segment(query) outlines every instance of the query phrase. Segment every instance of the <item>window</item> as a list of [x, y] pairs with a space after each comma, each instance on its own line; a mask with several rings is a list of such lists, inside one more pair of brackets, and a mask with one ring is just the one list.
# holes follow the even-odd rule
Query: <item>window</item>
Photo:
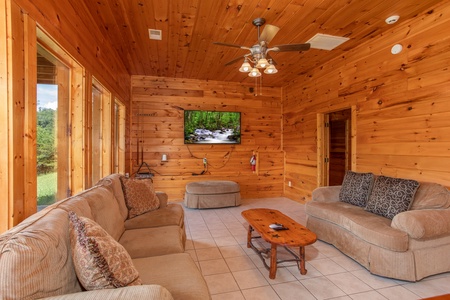
[[114, 157], [113, 161], [114, 161], [113, 169], [114, 173], [125, 173], [125, 106], [116, 98], [114, 108], [114, 119], [113, 130], [114, 128], [113, 137], [114, 135], [113, 144], [113, 151]]
[[37, 51], [37, 138], [36, 142], [37, 146], [37, 196], [38, 208], [51, 204], [58, 200], [65, 198], [70, 194], [70, 186], [69, 182], [70, 168], [69, 164], [70, 126], [70, 103], [69, 99], [70, 85], [70, 70], [68, 66], [63, 63], [51, 53], [42, 46], [38, 44]]
[[84, 189], [84, 168], [85, 147], [84, 88], [83, 84], [84, 70], [67, 52], [58, 45], [43, 31], [37, 28], [36, 33], [37, 43], [36, 48], [37, 56], [36, 60], [37, 76], [37, 101], [35, 109], [36, 113], [36, 126], [37, 134], [36, 143], [37, 187], [37, 200], [39, 208], [65, 198]]
[[112, 157], [112, 126], [111, 93], [93, 77], [92, 83], [91, 122], [92, 127], [91, 132], [91, 171], [92, 169], [91, 185], [95, 184], [103, 177], [111, 173]]

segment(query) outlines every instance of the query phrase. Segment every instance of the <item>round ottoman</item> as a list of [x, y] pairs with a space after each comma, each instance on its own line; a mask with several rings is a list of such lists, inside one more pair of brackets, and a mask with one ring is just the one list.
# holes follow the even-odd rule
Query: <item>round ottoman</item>
[[185, 207], [192, 208], [219, 208], [224, 207], [237, 206], [241, 204], [240, 189], [240, 185], [233, 181], [211, 180], [207, 181], [201, 181], [191, 182], [187, 184], [185, 193], [184, 202]]

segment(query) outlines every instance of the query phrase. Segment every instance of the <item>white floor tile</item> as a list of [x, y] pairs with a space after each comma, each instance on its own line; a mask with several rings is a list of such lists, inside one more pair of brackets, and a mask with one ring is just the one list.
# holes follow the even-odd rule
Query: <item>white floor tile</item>
[[235, 279], [241, 290], [247, 289], [264, 286], [269, 285], [267, 281], [262, 275], [259, 271], [258, 269], [250, 269], [252, 270], [248, 270], [233, 272], [232, 273]]
[[303, 280], [301, 282], [308, 290], [312, 294], [318, 299], [327, 299], [334, 298], [342, 296], [345, 296], [345, 293], [325, 277], [319, 277]]
[[300, 282], [296, 281], [294, 282], [290, 282], [278, 284], [272, 286], [273, 288], [281, 299], [284, 300], [300, 299], [305, 300], [314, 300], [316, 299]]
[[267, 286], [268, 287], [260, 287], [251, 289], [243, 290], [242, 292], [246, 300], [275, 300], [280, 299], [273, 289], [271, 287]]
[[332, 260], [328, 258], [324, 259], [313, 260], [309, 262], [312, 266], [322, 274], [324, 275], [328, 275], [342, 273], [346, 272], [347, 271]]
[[[274, 280], [268, 278], [269, 271], [265, 268], [259, 256], [251, 249], [246, 247], [248, 225], [241, 215], [242, 211], [252, 208], [276, 208], [301, 224], [305, 224], [306, 218], [303, 204], [281, 197], [260, 199], [243, 199], [242, 206], [216, 209], [201, 210], [185, 208], [186, 244], [186, 252], [190, 254], [203, 274], [212, 295], [212, 300], [252, 300], [256, 299], [269, 300], [280, 299], [284, 300], [299, 299], [367, 300], [406, 299], [410, 300], [450, 293], [450, 272], [428, 277], [415, 283], [391, 279], [374, 275], [331, 245], [320, 241], [306, 247], [306, 264], [307, 274], [301, 275], [296, 264], [278, 269]], [[279, 254], [283, 255], [280, 247]]]
[[231, 272], [241, 271], [246, 270], [255, 269], [257, 268], [251, 259], [247, 256], [239, 256], [235, 257], [225, 258], [225, 260]]
[[402, 286], [392, 286], [394, 287], [382, 288], [384, 289], [379, 289], [378, 292], [388, 299], [391, 300], [414, 300], [422, 298]]
[[220, 294], [212, 295], [212, 300], [246, 300], [240, 291], [235, 291], [237, 292], [232, 292]]
[[208, 286], [209, 290], [212, 295], [217, 294], [221, 294], [230, 292], [239, 291], [239, 288], [231, 273], [223, 273], [225, 274], [208, 275], [204, 276], [206, 282]]
[[373, 291], [364, 292], [350, 295], [350, 298], [353, 300], [386, 300], [386, 298], [376, 291], [371, 290]]
[[203, 248], [205, 249], [200, 249], [196, 250], [197, 257], [199, 261], [212, 260], [217, 259], [221, 259], [222, 257], [222, 256], [218, 248]]
[[199, 261], [200, 268], [203, 275], [209, 275], [227, 273], [230, 271], [227, 265], [224, 260], [225, 259], [215, 259], [213, 260]]
[[377, 289], [389, 287], [399, 285], [392, 279], [374, 275], [365, 269], [361, 270], [350, 272], [362, 281], [374, 289]]
[[327, 278], [331, 281], [338, 287], [347, 294], [351, 294], [364, 292], [373, 290], [372, 289], [372, 288], [359, 279], [357, 277], [350, 273], [344, 273], [340, 274], [336, 274], [327, 276]]

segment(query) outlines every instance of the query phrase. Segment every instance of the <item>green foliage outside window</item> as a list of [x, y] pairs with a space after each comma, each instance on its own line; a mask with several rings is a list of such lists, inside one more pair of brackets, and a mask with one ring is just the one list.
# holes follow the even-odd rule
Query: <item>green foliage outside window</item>
[[56, 171], [56, 164], [55, 129], [55, 119], [56, 111], [52, 109], [46, 108], [39, 108], [37, 115], [37, 171], [38, 175], [50, 173]]

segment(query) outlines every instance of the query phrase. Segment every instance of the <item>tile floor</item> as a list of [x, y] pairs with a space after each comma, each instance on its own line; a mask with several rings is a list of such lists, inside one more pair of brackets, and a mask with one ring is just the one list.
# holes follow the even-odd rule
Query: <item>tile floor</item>
[[304, 206], [287, 198], [267, 198], [265, 199], [245, 199], [240, 207], [198, 210], [185, 208], [187, 239], [186, 249], [197, 263], [204, 276], [214, 300], [253, 300], [300, 299], [304, 300], [315, 299], [347, 299], [364, 300], [379, 299], [408, 300], [417, 299], [450, 293], [450, 273], [428, 277], [417, 283], [405, 282], [372, 275], [364, 268], [329, 244], [319, 241], [306, 248], [306, 266], [308, 273], [301, 276], [295, 263], [285, 263], [286, 267], [278, 268], [276, 279], [272, 280], [268, 278], [268, 272], [264, 267], [260, 259], [253, 250], [246, 247], [246, 237], [247, 223], [241, 216], [241, 211], [252, 208], [260, 207], [275, 208], [301, 223], [305, 224]]

